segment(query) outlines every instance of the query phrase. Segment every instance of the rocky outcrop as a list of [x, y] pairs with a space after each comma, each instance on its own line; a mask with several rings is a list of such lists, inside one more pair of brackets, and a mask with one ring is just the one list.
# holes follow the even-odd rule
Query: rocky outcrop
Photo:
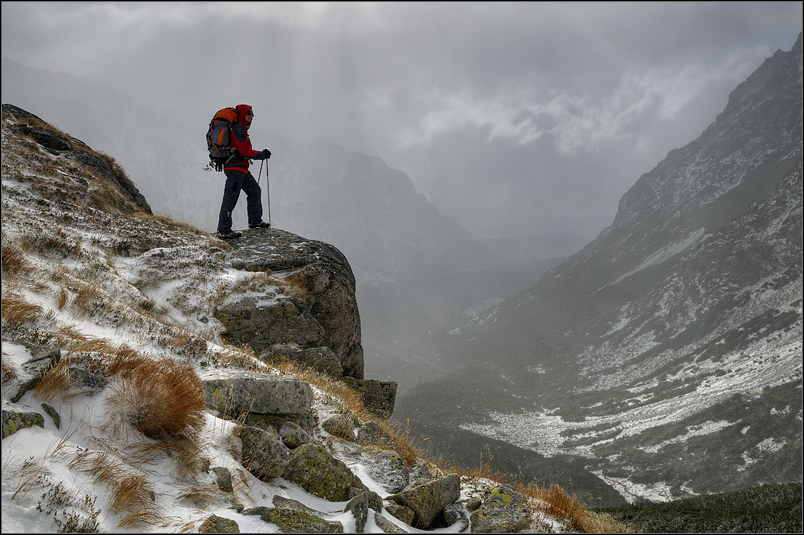
[[306, 239], [278, 228], [246, 231], [241, 238], [230, 243], [229, 261], [234, 268], [254, 272], [269, 272], [293, 289], [279, 294], [261, 295], [245, 291], [231, 294], [216, 308], [215, 315], [226, 328], [226, 335], [232, 343], [248, 345], [263, 358], [283, 357], [303, 366], [336, 378], [346, 378], [350, 387], [359, 393], [368, 410], [384, 418], [391, 417], [397, 390], [397, 383], [364, 379], [364, 366], [360, 318], [355, 293], [355, 278], [347, 259], [336, 247], [325, 243]]
[[[362, 379], [364, 368], [359, 312], [355, 296], [355, 279], [347, 259], [336, 247], [325, 243], [307, 239], [279, 229], [261, 229], [247, 232], [238, 240], [232, 242], [231, 265], [238, 269], [257, 272], [271, 271], [275, 277], [287, 280], [302, 291], [304, 298], [260, 308], [245, 297], [242, 301], [243, 316], [250, 314], [250, 322], [259, 315], [264, 323], [264, 330], [252, 330], [250, 335], [238, 325], [241, 319], [230, 319], [237, 308], [231, 306], [217, 314], [236, 341], [248, 343], [258, 354], [271, 354], [292, 345], [305, 349], [327, 346], [338, 358], [345, 376]], [[283, 336], [278, 328], [273, 335], [266, 332], [283, 321], [302, 336]], [[281, 311], [268, 310], [281, 306]], [[298, 311], [290, 310], [293, 305]]]
[[[457, 476], [436, 479], [422, 461], [409, 468], [393, 448], [398, 443], [388, 427], [338, 404], [339, 391], [294, 378], [290, 370], [279, 375], [251, 372], [258, 364], [248, 353], [230, 361], [218, 353], [219, 324], [213, 327], [214, 342], [180, 327], [191, 317], [206, 326], [224, 288], [230, 288], [232, 268], [269, 269], [301, 290], [272, 297], [246, 294], [227, 299], [218, 312], [229, 321], [230, 335], [262, 343], [259, 323], [248, 323], [266, 301], [285, 314], [265, 314], [270, 319], [289, 320], [271, 332], [286, 339], [264, 346], [260, 356], [302, 352], [312, 365], [324, 362], [329, 375], [346, 379], [375, 411], [390, 415], [397, 385], [363, 379], [359, 324], [352, 275], [342, 254], [323, 244], [312, 244], [282, 231], [264, 231], [256, 240], [242, 240], [227, 260], [226, 245], [201, 232], [142, 214], [146, 211], [119, 193], [103, 170], [67, 154], [84, 145], [24, 112], [3, 106], [3, 188], [4, 196], [3, 289], [16, 277], [50, 281], [31, 291], [49, 301], [53, 290], [62, 289], [60, 313], [21, 298], [3, 296], [3, 438], [21, 448], [71, 429], [80, 443], [94, 442], [96, 428], [106, 434], [97, 451], [67, 444], [58, 459], [45, 452], [44, 463], [55, 462], [69, 471], [67, 484], [78, 471], [95, 476], [97, 466], [114, 469], [113, 484], [131, 474], [146, 493], [147, 508], [133, 504], [133, 515], [162, 509], [160, 503], [188, 505], [192, 521], [186, 527], [202, 533], [238, 533], [243, 522], [252, 530], [256, 519], [234, 515], [256, 515], [284, 532], [344, 532], [343, 517], [349, 522], [348, 529], [394, 533], [409, 531], [397, 519], [440, 527], [466, 515]], [[99, 476], [87, 481], [86, 504], [90, 531], [114, 531], [114, 525], [100, 527], [94, 501], [115, 490]], [[79, 281], [62, 261], [68, 258], [82, 274], [91, 263], [92, 313], [71, 298]], [[36, 272], [11, 240], [30, 245], [33, 234], [59, 239], [28, 251], [56, 270]], [[317, 509], [281, 497], [292, 483], [320, 499], [309, 500]], [[60, 504], [73, 498], [62, 492], [61, 476], [54, 474], [55, 482], [39, 481]], [[149, 478], [139, 479], [140, 463], [163, 468], [141, 470], [170, 488], [165, 492], [151, 492]], [[44, 175], [27, 172], [28, 149], [44, 160]], [[276, 277], [241, 277], [234, 284], [257, 280], [259, 289], [275, 284]], [[94, 395], [104, 399], [105, 413], [93, 417]], [[242, 263], [247, 256], [270, 259], [270, 266]], [[384, 492], [397, 492], [408, 507], [385, 499]], [[14, 306], [33, 319], [12, 318]], [[95, 339], [98, 327], [116, 337]], [[265, 507], [264, 496], [274, 494], [273, 507]], [[29, 460], [8, 469], [26, 471]], [[52, 394], [58, 402], [35, 404]], [[79, 211], [89, 212], [92, 217], [78, 220]], [[69, 159], [69, 175], [59, 166]], [[244, 511], [244, 503], [262, 505]], [[366, 461], [360, 466], [352, 462], [357, 456]], [[75, 327], [79, 312], [83, 331]], [[243, 251], [258, 241], [261, 248]], [[221, 424], [215, 417], [237, 421]]]

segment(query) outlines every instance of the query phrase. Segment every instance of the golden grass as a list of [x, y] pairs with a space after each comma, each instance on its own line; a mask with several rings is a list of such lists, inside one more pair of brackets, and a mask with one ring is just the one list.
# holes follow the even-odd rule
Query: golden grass
[[2, 299], [2, 311], [3, 319], [10, 323], [24, 324], [37, 318], [42, 314], [42, 307], [30, 303], [20, 296], [16, 294], [9, 294]]
[[93, 302], [100, 292], [100, 288], [96, 285], [92, 283], [84, 283], [77, 288], [75, 296], [72, 303], [72, 307], [79, 318], [80, 317], [85, 316], [88, 312]]
[[84, 450], [72, 459], [68, 465], [72, 469], [77, 469], [87, 473], [93, 478], [96, 484], [104, 485], [109, 492], [109, 503], [112, 511], [119, 514], [128, 513], [120, 522], [119, 527], [142, 523], [157, 523], [160, 519], [155, 501], [155, 493], [149, 480], [143, 474], [135, 472], [117, 459], [111, 451]]
[[2, 271], [9, 275], [15, 275], [21, 272], [28, 264], [23, 251], [19, 246], [9, 243], [2, 243]]
[[302, 298], [306, 305], [311, 306], [314, 300], [314, 295], [312, 290], [310, 289], [306, 274], [295, 269], [290, 275], [283, 280], [288, 286], [296, 291]]
[[68, 299], [68, 294], [64, 288], [60, 288], [57, 304], [59, 310], [61, 310], [66, 306]]
[[188, 502], [198, 509], [207, 509], [209, 505], [219, 500], [220, 498], [220, 491], [218, 487], [212, 483], [208, 485], [202, 485], [191, 487], [179, 494], [178, 499], [181, 502]]
[[116, 357], [113, 370], [122, 380], [111, 386], [112, 392], [106, 402], [120, 424], [130, 425], [147, 437], [158, 440], [170, 441], [195, 440], [205, 421], [205, 411], [206, 405], [202, 382], [191, 366], [179, 364], [171, 360], [153, 360], [142, 357], [134, 358]]
[[6, 353], [3, 353], [2, 366], [2, 384], [6, 385], [5, 384], [18, 378], [19, 372], [15, 364], [9, 360], [5, 358]]
[[42, 378], [36, 385], [33, 395], [37, 398], [43, 401], [49, 402], [61, 397], [64, 398], [68, 396], [71, 385], [71, 381], [69, 369], [70, 363], [70, 359], [62, 359], [55, 365], [44, 371]]
[[555, 483], [548, 488], [544, 488], [534, 485], [525, 488], [530, 496], [540, 500], [545, 504], [544, 511], [548, 514], [563, 521], [567, 521], [569, 529], [579, 529], [583, 531], [582, 526], [582, 521], [586, 514], [586, 505], [581, 502], [575, 494], [571, 495]]
[[225, 347], [224, 350], [216, 355], [216, 359], [219, 366], [224, 367], [232, 367], [241, 368], [247, 371], [256, 371], [265, 372], [267, 367], [264, 362], [258, 358], [256, 354], [248, 345], [240, 348], [229, 347]]
[[34, 392], [35, 397], [46, 401], [68, 395], [71, 387], [69, 367], [78, 366], [89, 372], [118, 379], [109, 386], [111, 393], [106, 402], [110, 411], [110, 427], [118, 431], [125, 431], [132, 427], [151, 439], [170, 442], [194, 441], [205, 422], [206, 401], [201, 380], [192, 366], [178, 363], [171, 359], [157, 360], [141, 355], [125, 344], [116, 347], [102, 339], [77, 339], [71, 346], [69, 352], [42, 377]]

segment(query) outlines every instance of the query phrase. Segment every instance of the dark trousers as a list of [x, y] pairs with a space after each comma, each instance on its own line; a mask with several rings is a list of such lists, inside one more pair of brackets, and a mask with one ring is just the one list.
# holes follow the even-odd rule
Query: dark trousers
[[256, 224], [262, 221], [263, 208], [261, 202], [261, 188], [251, 173], [244, 173], [234, 170], [224, 170], [226, 180], [217, 229], [218, 233], [227, 233], [232, 231], [232, 213], [238, 201], [241, 190], [247, 194], [247, 211], [249, 224]]

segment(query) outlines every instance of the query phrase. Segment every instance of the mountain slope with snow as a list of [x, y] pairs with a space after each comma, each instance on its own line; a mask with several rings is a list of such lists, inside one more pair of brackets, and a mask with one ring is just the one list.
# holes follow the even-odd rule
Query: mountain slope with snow
[[[453, 363], [471, 363], [488, 372], [486, 396], [511, 400], [486, 411], [447, 415], [456, 427], [578, 465], [619, 489], [625, 498], [671, 499], [684, 494], [736, 490], [761, 483], [802, 481], [802, 36], [789, 52], [778, 51], [731, 94], [727, 107], [696, 141], [672, 152], [623, 196], [615, 222], [588, 246], [542, 277], [538, 284], [454, 331], [449, 348]], [[438, 397], [438, 383], [419, 387], [397, 402], [399, 417], [422, 416], [421, 408]]]

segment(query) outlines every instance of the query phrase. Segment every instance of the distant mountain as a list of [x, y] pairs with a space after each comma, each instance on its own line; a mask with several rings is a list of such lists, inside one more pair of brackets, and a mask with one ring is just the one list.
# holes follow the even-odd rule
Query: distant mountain
[[790, 52], [778, 51], [732, 92], [727, 107], [696, 141], [672, 152], [623, 196], [614, 223], [585, 248], [543, 276], [535, 286], [443, 334], [444, 358], [456, 368], [474, 364], [473, 374], [485, 376], [471, 395], [463, 392], [446, 406], [440, 400], [457, 376], [419, 386], [397, 400], [397, 418], [421, 421], [432, 440], [457, 429], [473, 433], [472, 447], [483, 443], [477, 437], [517, 446], [545, 458], [562, 459], [616, 487], [626, 499], [666, 499], [686, 494], [735, 490], [762, 483], [802, 481], [802, 39], [801, 34]]

